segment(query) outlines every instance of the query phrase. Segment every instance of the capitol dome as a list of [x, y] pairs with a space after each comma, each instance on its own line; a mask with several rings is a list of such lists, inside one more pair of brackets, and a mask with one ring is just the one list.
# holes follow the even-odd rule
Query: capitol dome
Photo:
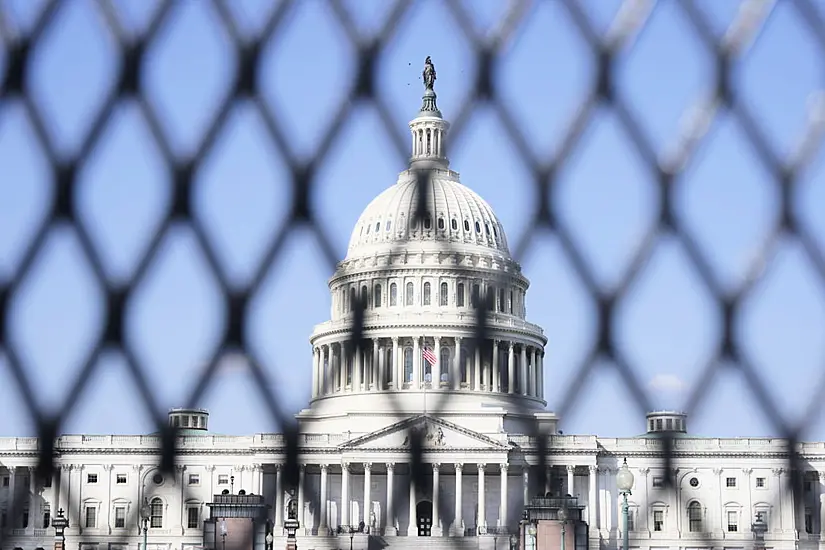
[[[459, 415], [469, 426], [496, 431], [505, 418], [523, 417], [526, 411], [545, 414], [543, 359], [546, 339], [541, 328], [527, 320], [526, 293], [530, 283], [510, 254], [504, 229], [488, 202], [460, 181], [460, 175], [450, 168], [444, 145], [449, 125], [438, 109], [433, 85], [434, 68], [417, 116], [410, 122], [411, 152], [409, 168], [400, 173], [397, 181], [368, 204], [354, 226], [346, 255], [330, 279], [331, 307], [329, 320], [316, 326], [310, 340], [313, 350], [311, 407], [299, 415], [303, 431], [329, 433], [348, 430], [353, 421], [373, 423], [372, 430], [396, 416], [426, 414], [438, 402], [441, 415]], [[362, 344], [354, 347], [350, 339], [359, 304], [364, 304]], [[418, 217], [418, 174], [426, 174], [426, 206]], [[478, 343], [476, 327], [480, 310], [484, 310], [488, 330], [484, 340]]]

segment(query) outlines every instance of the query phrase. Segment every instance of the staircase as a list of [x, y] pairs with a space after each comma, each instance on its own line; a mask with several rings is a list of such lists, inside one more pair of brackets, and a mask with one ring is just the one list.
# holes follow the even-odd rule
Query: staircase
[[[352, 542], [352, 550], [509, 550], [509, 538], [505, 535], [500, 535], [496, 537], [492, 535], [459, 537], [421, 537], [368, 535], [358, 533], [351, 540], [348, 534], [324, 536], [297, 536], [297, 550], [349, 550]], [[277, 550], [286, 548], [286, 536], [274, 537], [272, 549]]]

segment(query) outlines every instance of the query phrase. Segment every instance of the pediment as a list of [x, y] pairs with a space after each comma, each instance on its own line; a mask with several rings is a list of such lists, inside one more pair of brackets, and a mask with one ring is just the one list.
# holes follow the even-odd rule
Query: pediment
[[341, 445], [341, 449], [400, 450], [406, 450], [410, 448], [410, 435], [413, 430], [419, 430], [423, 432], [423, 446], [425, 451], [448, 450], [484, 450], [505, 451], [509, 449], [509, 445], [497, 441], [487, 436], [462, 427], [450, 422], [429, 416], [422, 415], [393, 424], [375, 432], [353, 439]]

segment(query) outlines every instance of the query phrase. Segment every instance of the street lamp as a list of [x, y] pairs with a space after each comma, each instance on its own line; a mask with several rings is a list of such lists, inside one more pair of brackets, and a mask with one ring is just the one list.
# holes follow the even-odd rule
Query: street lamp
[[64, 511], [61, 507], [58, 511], [57, 516], [53, 519], [52, 524], [55, 530], [56, 538], [60, 538], [60, 550], [65, 550], [65, 529], [69, 527], [69, 523], [68, 519], [64, 515]]
[[533, 523], [529, 523], [526, 530], [527, 538], [529, 542], [526, 546], [526, 550], [536, 550], [537, 547], [536, 542], [536, 537], [537, 531], [535, 526]]
[[762, 514], [758, 513], [757, 512], [754, 523], [752, 525], [752, 530], [755, 536], [755, 542], [754, 547], [757, 549], [764, 549], [764, 536], [768, 529], [767, 525], [763, 518]]
[[617, 489], [622, 496], [623, 546], [623, 550], [629, 550], [629, 533], [628, 529], [629, 519], [628, 495], [630, 495], [634, 482], [634, 477], [628, 466], [625, 458], [621, 467], [618, 471], [616, 478]]
[[266, 543], [268, 550], [272, 550], [272, 547], [274, 538], [271, 531], [269, 532], [268, 532], [265, 538]]
[[561, 550], [565, 550], [566, 540], [566, 523], [568, 516], [566, 508], [562, 507], [563, 508], [559, 508], [557, 515], [558, 519], [561, 523], [561, 544], [560, 546]]
[[148, 501], [145, 499], [140, 511], [143, 527], [143, 550], [148, 550], [148, 530], [149, 520], [151, 513], [151, 509]]

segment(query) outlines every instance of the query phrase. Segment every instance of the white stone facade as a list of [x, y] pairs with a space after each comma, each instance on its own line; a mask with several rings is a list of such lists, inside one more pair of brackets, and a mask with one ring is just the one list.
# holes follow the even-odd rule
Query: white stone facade
[[[159, 474], [160, 436], [61, 436], [55, 444], [57, 474], [47, 487], [36, 486], [33, 475], [39, 444], [35, 438], [0, 438], [0, 518], [4, 548], [47, 548], [55, 541], [50, 522], [59, 509], [69, 511], [68, 547], [83, 550], [139, 549], [143, 539], [138, 511], [145, 502], [151, 507], [147, 550], [185, 550], [203, 545], [203, 525], [212, 496], [226, 490], [264, 495], [279, 549], [289, 506], [298, 508], [299, 548], [342, 548], [338, 527], [366, 524], [370, 532], [402, 547], [404, 539], [419, 545], [471, 537], [475, 548], [506, 548], [507, 531], [517, 527], [525, 501], [541, 493], [569, 494], [578, 498], [590, 528], [590, 548], [618, 548], [620, 499], [615, 486], [616, 467], [625, 457], [637, 479], [630, 501], [630, 545], [636, 549], [749, 548], [753, 543], [751, 522], [758, 512], [768, 524], [767, 548], [819, 547], [825, 521], [825, 443], [800, 444], [805, 467], [802, 499], [796, 503], [788, 496], [787, 448], [782, 440], [759, 438], [721, 439], [688, 437], [685, 416], [673, 413], [652, 414], [644, 436], [622, 439], [557, 434], [557, 416], [545, 410], [544, 331], [527, 320], [526, 295], [529, 283], [509, 253], [505, 232], [489, 205], [461, 182], [443, 154], [443, 139], [449, 126], [435, 106], [435, 94], [429, 91], [420, 115], [409, 124], [413, 141], [411, 168], [367, 207], [353, 230], [347, 254], [329, 283], [332, 300], [330, 320], [317, 326], [312, 336], [312, 404], [299, 414], [301, 485], [286, 488], [282, 474], [284, 439], [280, 434], [225, 436], [208, 433], [206, 412], [176, 410], [169, 421], [181, 429], [179, 462], [173, 477]], [[430, 488], [421, 494], [410, 486], [407, 433], [414, 426], [426, 433], [424, 459], [432, 473]], [[674, 443], [676, 491], [665, 490], [660, 431], [677, 432]], [[549, 435], [548, 482], [540, 488], [527, 469], [540, 463], [535, 429]], [[424, 218], [416, 224], [416, 179], [414, 167], [432, 167]], [[349, 331], [358, 299], [366, 301], [363, 344], [348, 353]], [[475, 303], [487, 309], [488, 341], [474, 347]], [[430, 537], [419, 536], [422, 517], [431, 520]], [[424, 359], [425, 348], [437, 357], [434, 365]], [[366, 538], [360, 535], [354, 545], [366, 549]], [[19, 509], [13, 506], [13, 494], [21, 494]]]

